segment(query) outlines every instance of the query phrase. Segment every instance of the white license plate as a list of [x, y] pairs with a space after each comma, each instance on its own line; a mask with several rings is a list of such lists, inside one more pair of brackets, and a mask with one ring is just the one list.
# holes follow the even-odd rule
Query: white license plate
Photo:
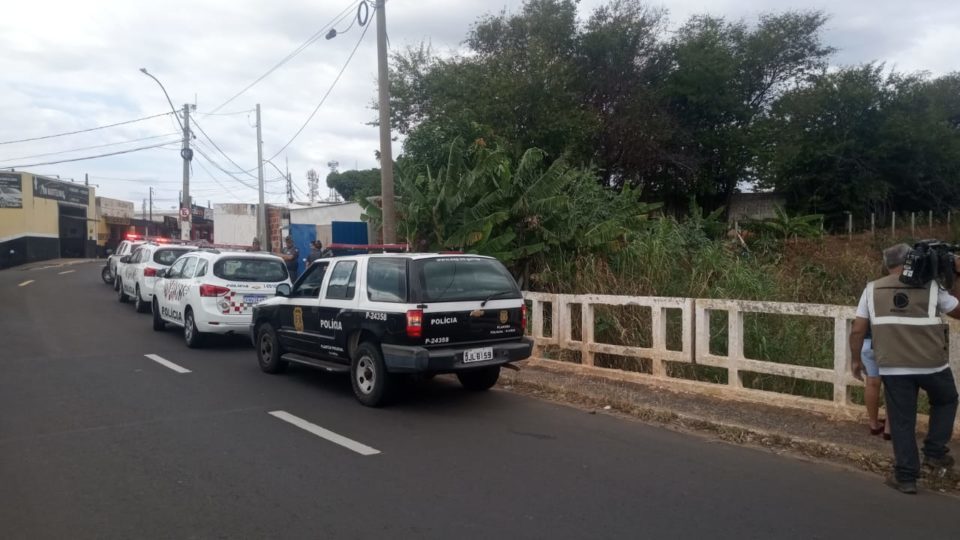
[[494, 357], [493, 349], [489, 347], [485, 348], [466, 350], [463, 354], [463, 363], [468, 363], [492, 360]]
[[265, 300], [267, 296], [263, 295], [244, 295], [244, 302], [253, 305], [255, 305]]

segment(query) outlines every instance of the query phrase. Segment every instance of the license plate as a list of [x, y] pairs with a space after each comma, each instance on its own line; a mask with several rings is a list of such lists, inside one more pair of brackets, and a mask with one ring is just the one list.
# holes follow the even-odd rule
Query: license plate
[[267, 296], [263, 295], [244, 295], [244, 302], [248, 304], [255, 305], [265, 300]]
[[491, 360], [494, 358], [493, 349], [489, 347], [485, 348], [466, 350], [463, 354], [463, 363], [470, 363]]

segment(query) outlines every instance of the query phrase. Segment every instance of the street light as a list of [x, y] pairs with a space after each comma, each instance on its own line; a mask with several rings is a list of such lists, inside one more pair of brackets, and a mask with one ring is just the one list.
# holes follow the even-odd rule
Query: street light
[[185, 104], [183, 108], [183, 113], [184, 117], [182, 123], [179, 117], [170, 97], [162, 83], [154, 76], [148, 72], [146, 68], [140, 68], [141, 72], [155, 81], [159, 85], [165, 96], [183, 132], [183, 140], [181, 154], [183, 161], [183, 186], [181, 206], [181, 220], [184, 222], [181, 230], [181, 239], [186, 240], [191, 240], [191, 231], [192, 207], [189, 192], [189, 185], [190, 163], [193, 156], [193, 152], [190, 148], [189, 105]]

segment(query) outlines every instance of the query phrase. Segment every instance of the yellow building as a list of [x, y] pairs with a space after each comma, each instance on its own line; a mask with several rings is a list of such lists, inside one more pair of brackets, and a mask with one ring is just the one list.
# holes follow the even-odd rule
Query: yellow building
[[0, 172], [0, 268], [41, 260], [63, 257], [95, 257], [97, 240], [97, 222], [94, 187], [23, 172]]

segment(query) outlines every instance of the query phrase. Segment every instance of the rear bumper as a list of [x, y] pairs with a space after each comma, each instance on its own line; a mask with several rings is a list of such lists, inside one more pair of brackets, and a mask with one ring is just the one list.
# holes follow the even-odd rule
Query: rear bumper
[[387, 370], [393, 373], [421, 373], [425, 372], [440, 373], [447, 373], [487, 366], [497, 366], [526, 359], [532, 354], [533, 341], [531, 338], [525, 337], [518, 341], [503, 342], [485, 345], [493, 349], [494, 358], [488, 361], [463, 363], [463, 351], [482, 346], [457, 348], [427, 349], [422, 347], [382, 344], [381, 348]]

